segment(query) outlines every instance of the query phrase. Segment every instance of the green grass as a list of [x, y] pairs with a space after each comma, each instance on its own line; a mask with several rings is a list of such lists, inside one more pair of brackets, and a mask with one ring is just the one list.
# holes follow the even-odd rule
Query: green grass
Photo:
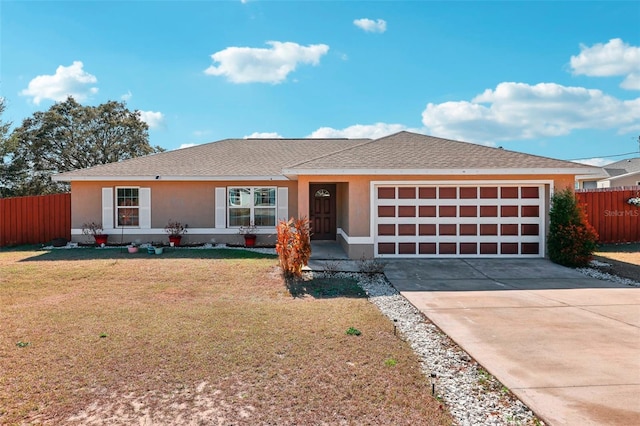
[[146, 249], [141, 248], [137, 253], [128, 253], [127, 247], [108, 248], [82, 247], [84, 248], [70, 249], [36, 250], [35, 252], [27, 250], [14, 248], [9, 250], [3, 249], [3, 251], [9, 252], [31, 252], [30, 256], [23, 260], [28, 261], [74, 260], [119, 259], [143, 259], [152, 260], [175, 259], [275, 259], [277, 255], [265, 254], [249, 250], [220, 248], [214, 249], [175, 248], [165, 247], [162, 254], [158, 255], [154, 254], [148, 254]]
[[362, 298], [366, 297], [366, 292], [357, 284], [357, 280], [350, 278], [328, 277], [326, 278], [318, 278], [311, 280], [303, 278], [301, 279], [292, 279], [288, 280], [287, 285], [292, 296], [295, 297], [303, 297], [307, 295], [317, 298], [346, 297], [351, 297]]
[[[352, 297], [354, 282], [307, 282], [308, 288], [320, 288], [317, 298], [312, 291], [292, 297], [272, 258], [244, 259], [241, 251], [228, 250], [233, 258], [211, 258], [206, 256], [226, 254], [217, 250], [179, 250], [159, 256], [143, 254], [131, 255], [112, 250], [83, 249], [46, 252], [10, 250], [0, 253], [0, 424], [63, 423], [91, 423], [108, 418], [116, 424], [134, 424], [144, 420], [162, 424], [219, 422], [229, 424], [451, 424], [451, 417], [432, 396], [418, 360], [407, 343], [393, 335], [393, 326], [365, 297]], [[344, 333], [350, 326], [363, 332], [357, 339]], [[388, 359], [396, 361], [392, 369], [385, 366]]]

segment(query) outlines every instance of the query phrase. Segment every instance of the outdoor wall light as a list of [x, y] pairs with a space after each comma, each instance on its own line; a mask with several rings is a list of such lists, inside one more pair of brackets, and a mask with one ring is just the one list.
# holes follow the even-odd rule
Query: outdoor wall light
[[437, 378], [436, 373], [432, 372], [430, 374], [430, 378], [429, 380], [431, 385], [432, 395], [436, 396], [435, 395], [435, 388], [436, 380]]

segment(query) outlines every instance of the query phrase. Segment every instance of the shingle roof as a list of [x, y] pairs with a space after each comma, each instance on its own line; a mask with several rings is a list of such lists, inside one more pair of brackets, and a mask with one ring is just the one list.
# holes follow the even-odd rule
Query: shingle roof
[[640, 171], [640, 157], [634, 158], [621, 160], [617, 162], [606, 165], [604, 168], [611, 177], [613, 177], [629, 173], [638, 172]]
[[257, 177], [280, 176], [284, 167], [341, 150], [369, 141], [370, 139], [228, 139], [219, 141], [151, 155], [64, 173], [57, 175], [56, 180], [77, 180], [96, 178], [167, 176], [179, 178], [200, 177]]
[[348, 148], [337, 153], [306, 161], [289, 168], [289, 170], [338, 169], [356, 170], [361, 169], [384, 169], [388, 170], [417, 169], [435, 170], [486, 169], [590, 169], [592, 167], [576, 163], [522, 153], [465, 142], [450, 140], [403, 131], [386, 137]]
[[580, 164], [463, 142], [456, 141], [407, 132], [400, 132], [377, 140], [363, 139], [228, 139], [192, 147], [59, 174], [53, 178], [60, 181], [79, 180], [140, 179], [152, 179], [156, 176], [177, 179], [215, 179], [283, 177], [283, 172], [294, 175], [299, 172], [312, 171], [319, 173], [323, 171], [356, 170], [382, 171], [387, 170], [418, 170], [425, 171], [475, 169], [487, 170], [532, 169], [548, 169], [579, 170], [587, 174], [591, 168]]

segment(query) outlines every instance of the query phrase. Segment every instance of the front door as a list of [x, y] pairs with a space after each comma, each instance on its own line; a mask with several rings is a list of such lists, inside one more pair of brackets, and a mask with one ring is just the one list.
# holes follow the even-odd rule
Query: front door
[[311, 240], [336, 240], [336, 184], [310, 184], [309, 189], [309, 194], [310, 198], [309, 203], [310, 208]]

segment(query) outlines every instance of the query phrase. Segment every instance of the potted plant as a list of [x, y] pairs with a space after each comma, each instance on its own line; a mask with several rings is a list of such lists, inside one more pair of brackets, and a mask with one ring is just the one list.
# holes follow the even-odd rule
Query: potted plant
[[239, 230], [239, 234], [243, 235], [245, 243], [245, 247], [254, 247], [256, 242], [257, 237], [256, 233], [258, 228], [252, 222], [247, 226], [240, 226]]
[[82, 226], [82, 231], [84, 235], [91, 236], [94, 238], [96, 244], [100, 246], [107, 243], [108, 235], [103, 233], [102, 223], [97, 222], [92, 222], [88, 223], [84, 223]]
[[129, 253], [133, 254], [138, 252], [138, 248], [135, 243], [133, 243], [128, 246], [127, 247]]
[[172, 245], [176, 246], [180, 245], [181, 239], [183, 234], [187, 233], [187, 225], [184, 225], [177, 221], [169, 220], [168, 224], [164, 228], [169, 235], [169, 240]]

